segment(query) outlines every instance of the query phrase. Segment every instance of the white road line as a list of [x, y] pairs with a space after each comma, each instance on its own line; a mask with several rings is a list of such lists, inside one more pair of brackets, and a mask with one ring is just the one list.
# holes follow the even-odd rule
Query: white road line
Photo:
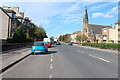
[[106, 62], [111, 62], [107, 60], [99, 57], [97, 58]]
[[53, 65], [51, 63], [50, 65], [50, 69], [53, 69]]
[[88, 55], [95, 58], [98, 58], [90, 54]]
[[50, 55], [53, 56], [53, 54]]
[[83, 53], [85, 53], [79, 50], [76, 50], [78, 52]]
[[94, 55], [89, 54], [89, 56], [93, 57], [106, 62], [111, 62], [107, 60], [100, 57], [92, 56]]
[[52, 57], [51, 59], [51, 63], [53, 61]]
[[49, 78], [52, 78], [52, 75], [50, 75]]
[[76, 50], [78, 52], [82, 52], [80, 50]]
[[80, 52], [83, 53], [85, 52]]

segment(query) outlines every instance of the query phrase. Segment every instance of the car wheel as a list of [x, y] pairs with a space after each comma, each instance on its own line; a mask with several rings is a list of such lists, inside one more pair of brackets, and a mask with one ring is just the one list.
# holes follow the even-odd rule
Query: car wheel
[[46, 50], [46, 53], [48, 53], [48, 50]]
[[34, 52], [30, 53], [33, 54], [34, 54]]

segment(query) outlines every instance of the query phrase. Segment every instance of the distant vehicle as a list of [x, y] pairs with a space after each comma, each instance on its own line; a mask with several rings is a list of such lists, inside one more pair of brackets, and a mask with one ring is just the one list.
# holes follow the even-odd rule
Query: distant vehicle
[[58, 40], [56, 44], [57, 45], [61, 45], [61, 44]]
[[74, 43], [72, 42], [68, 42], [68, 45], [72, 45]]
[[48, 42], [45, 44], [49, 47], [51, 47], [51, 44]]
[[47, 42], [46, 43], [48, 42], [51, 43], [51, 39], [49, 38], [45, 38], [44, 37], [43, 42]]
[[58, 40], [56, 39], [54, 39], [54, 43], [57, 43]]
[[32, 48], [31, 47], [31, 52], [32, 54], [43, 53], [47, 53], [48, 52], [48, 48], [44, 42], [42, 41], [36, 41], [38, 42], [34, 42]]
[[48, 43], [49, 42], [52, 46], [52, 42], [50, 38], [45, 38], [44, 37], [43, 42]]

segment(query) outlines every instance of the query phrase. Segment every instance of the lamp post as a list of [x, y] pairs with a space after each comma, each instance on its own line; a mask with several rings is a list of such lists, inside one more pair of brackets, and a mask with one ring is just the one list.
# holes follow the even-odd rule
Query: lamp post
[[81, 30], [81, 45], [82, 47], [83, 39], [83, 30]]

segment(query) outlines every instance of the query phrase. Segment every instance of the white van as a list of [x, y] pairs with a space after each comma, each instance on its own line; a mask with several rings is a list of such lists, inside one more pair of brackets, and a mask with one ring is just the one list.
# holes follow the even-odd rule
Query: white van
[[51, 43], [51, 39], [49, 38], [45, 38], [44, 37], [43, 42], [47, 42]]

